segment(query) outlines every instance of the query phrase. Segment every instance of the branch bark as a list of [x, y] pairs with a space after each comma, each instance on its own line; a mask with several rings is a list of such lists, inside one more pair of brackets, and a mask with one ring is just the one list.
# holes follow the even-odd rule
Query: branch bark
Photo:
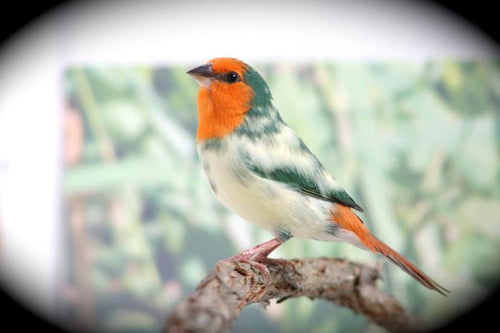
[[376, 286], [376, 282], [380, 277], [379, 269], [341, 259], [319, 258], [317, 259], [303, 259], [286, 262], [282, 260], [274, 260], [267, 264], [270, 274], [267, 276], [247, 263], [232, 261], [220, 261], [210, 273], [187, 298], [176, 307], [167, 319], [164, 328], [164, 333], [181, 332], [230, 332], [232, 324], [244, 306], [254, 303], [268, 304], [271, 299], [276, 299], [280, 302], [293, 297], [321, 298], [351, 309], [356, 313], [364, 314], [371, 321], [389, 330], [399, 332], [416, 330], [415, 322], [397, 301]]

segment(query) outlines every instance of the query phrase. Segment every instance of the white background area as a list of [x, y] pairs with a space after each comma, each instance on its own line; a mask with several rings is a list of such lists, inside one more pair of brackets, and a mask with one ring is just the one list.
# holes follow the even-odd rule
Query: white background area
[[65, 256], [61, 233], [62, 199], [61, 187], [62, 173], [62, 120], [63, 100], [62, 74], [65, 66], [87, 64], [172, 64], [199, 65], [214, 57], [226, 56], [237, 57], [249, 63], [273, 61], [303, 62], [315, 60], [332, 61], [423, 61], [447, 58], [460, 59], [498, 59], [497, 46], [473, 27], [444, 9], [418, 2], [400, 1], [289, 1], [285, 2], [187, 1], [179, 2], [122, 1], [69, 3], [43, 16], [17, 33], [0, 48], [0, 270], [3, 288], [50, 316], [54, 315], [61, 278], [66, 268], [61, 265]]

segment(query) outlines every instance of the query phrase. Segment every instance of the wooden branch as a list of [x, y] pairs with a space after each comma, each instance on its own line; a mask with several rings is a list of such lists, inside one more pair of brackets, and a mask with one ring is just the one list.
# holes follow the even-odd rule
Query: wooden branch
[[232, 261], [220, 261], [214, 269], [183, 302], [176, 307], [167, 319], [163, 332], [230, 332], [232, 324], [246, 305], [257, 302], [265, 305], [275, 298], [280, 302], [288, 298], [305, 296], [312, 299], [321, 298], [351, 309], [356, 313], [364, 314], [371, 321], [389, 330], [399, 332], [416, 330], [415, 322], [394, 298], [386, 294], [375, 285], [380, 276], [379, 269], [341, 259], [319, 258], [295, 260], [289, 262], [274, 260], [266, 264], [270, 272], [269, 277], [247, 263]]

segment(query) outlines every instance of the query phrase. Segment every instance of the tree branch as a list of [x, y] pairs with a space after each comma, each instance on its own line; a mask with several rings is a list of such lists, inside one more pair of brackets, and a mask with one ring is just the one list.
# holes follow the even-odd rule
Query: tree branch
[[247, 263], [232, 261], [221, 261], [187, 298], [175, 308], [166, 321], [163, 333], [180, 332], [230, 332], [232, 324], [244, 307], [252, 303], [268, 304], [271, 299], [276, 299], [280, 302], [288, 298], [305, 296], [312, 299], [321, 298], [351, 309], [356, 313], [364, 314], [371, 321], [391, 331], [414, 331], [416, 327], [414, 321], [394, 298], [386, 294], [375, 285], [380, 276], [379, 271], [375, 268], [341, 259], [319, 258], [295, 260], [288, 262], [274, 260], [267, 264], [270, 273], [268, 277]]

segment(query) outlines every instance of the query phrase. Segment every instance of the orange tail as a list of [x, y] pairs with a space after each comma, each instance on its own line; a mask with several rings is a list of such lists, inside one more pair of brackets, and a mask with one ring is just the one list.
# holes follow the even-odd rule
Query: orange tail
[[434, 290], [445, 296], [449, 293], [449, 290], [440, 285], [428, 276], [417, 267], [397, 252], [370, 233], [359, 218], [349, 207], [338, 204], [337, 203], [335, 212], [332, 212], [332, 221], [336, 222], [343, 228], [351, 231], [357, 235], [363, 245], [370, 250], [384, 255], [394, 263], [424, 286], [432, 290]]
[[449, 293], [449, 290], [445, 288], [433, 280], [408, 260], [400, 254], [381, 241], [371, 234], [369, 233], [363, 240], [364, 245], [372, 251], [380, 253], [384, 255], [403, 270], [419, 282], [424, 286], [432, 290], [434, 290], [445, 296]]

